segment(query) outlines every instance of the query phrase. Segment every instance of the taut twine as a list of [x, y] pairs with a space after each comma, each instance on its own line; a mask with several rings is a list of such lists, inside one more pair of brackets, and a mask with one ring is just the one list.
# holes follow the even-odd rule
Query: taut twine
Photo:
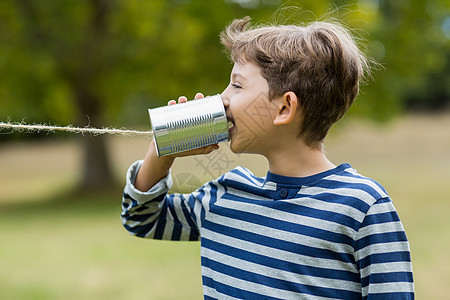
[[55, 126], [43, 124], [28, 124], [22, 123], [0, 122], [0, 129], [9, 129], [13, 131], [23, 132], [27, 132], [31, 133], [44, 131], [49, 132], [61, 131], [82, 134], [88, 133], [94, 135], [100, 135], [105, 134], [127, 136], [151, 136], [153, 135], [152, 131], [142, 131], [123, 129], [119, 129], [108, 127], [101, 128], [85, 127], [75, 127], [71, 125], [65, 126]]

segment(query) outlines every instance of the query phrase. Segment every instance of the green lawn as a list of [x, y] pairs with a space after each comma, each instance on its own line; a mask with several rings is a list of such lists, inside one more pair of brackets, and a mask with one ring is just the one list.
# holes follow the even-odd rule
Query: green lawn
[[[19, 143], [0, 145], [0, 299], [201, 299], [201, 286], [199, 244], [142, 240], [131, 236], [121, 227], [120, 216], [121, 188], [97, 195], [77, 195], [63, 192], [74, 186], [78, 177], [81, 158], [76, 141], [54, 141], [42, 143]], [[403, 117], [388, 125], [380, 127], [361, 121], [346, 121], [333, 130], [326, 143], [327, 154], [334, 163], [349, 162], [361, 173], [377, 180], [385, 186], [392, 198], [404, 225], [411, 244], [417, 299], [449, 299], [447, 288], [450, 278], [450, 200], [450, 114]], [[249, 155], [232, 155], [224, 145], [215, 157], [179, 159], [173, 169], [173, 175], [182, 189], [188, 189], [195, 183], [210, 179], [226, 167], [233, 167], [238, 164], [251, 168], [259, 175], [264, 175], [267, 167], [265, 161]], [[149, 140], [144, 138], [112, 138], [110, 142], [116, 175], [123, 181], [125, 170], [132, 161], [144, 156]]]
[[120, 191], [116, 195], [64, 199], [64, 204], [21, 206], [2, 210], [0, 214], [0, 289], [1, 299], [198, 299], [201, 295], [201, 285], [199, 251], [199, 243], [174, 243], [159, 241], [146, 241], [131, 236], [122, 228], [119, 216]]

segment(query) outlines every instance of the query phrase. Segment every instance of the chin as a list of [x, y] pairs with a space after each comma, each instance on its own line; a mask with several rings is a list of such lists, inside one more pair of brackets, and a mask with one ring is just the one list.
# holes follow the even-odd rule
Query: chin
[[233, 153], [238, 154], [254, 154], [258, 152], [253, 150], [249, 147], [251, 145], [236, 144], [231, 141], [230, 145], [230, 149]]
[[233, 153], [238, 154], [243, 153], [243, 149], [240, 147], [238, 147], [242, 145], [235, 145], [237, 144], [233, 142], [233, 138], [230, 143], [230, 149]]
[[238, 147], [234, 146], [232, 141], [230, 144], [230, 148], [231, 152], [236, 153], [234, 154], [238, 154], [242, 152], [240, 151], [239, 151]]

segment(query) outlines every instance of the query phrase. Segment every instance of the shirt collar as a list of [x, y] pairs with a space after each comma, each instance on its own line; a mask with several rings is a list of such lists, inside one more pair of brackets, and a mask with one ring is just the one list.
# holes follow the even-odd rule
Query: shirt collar
[[326, 177], [340, 172], [346, 169], [351, 167], [348, 163], [344, 163], [332, 169], [313, 175], [305, 177], [293, 177], [280, 175], [273, 173], [269, 171], [267, 173], [265, 182], [273, 182], [277, 184], [277, 186], [289, 186], [293, 187], [295, 186], [300, 187], [320, 180]]

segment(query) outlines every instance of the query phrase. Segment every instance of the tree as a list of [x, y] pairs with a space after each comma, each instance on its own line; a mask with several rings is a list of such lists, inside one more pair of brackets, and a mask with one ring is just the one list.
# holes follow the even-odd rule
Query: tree
[[[0, 83], [1, 119], [22, 120], [25, 115], [30, 122], [74, 123], [79, 126], [101, 127], [107, 124], [119, 124], [122, 120], [119, 115], [135, 116], [138, 108], [142, 118], [148, 118], [144, 108], [161, 105], [182, 92], [193, 96], [199, 89], [207, 94], [219, 93], [228, 79], [229, 62], [221, 52], [218, 34], [236, 11], [237, 6], [222, 2], [206, 5], [202, 0], [184, 4], [179, 1], [156, 0], [152, 1], [122, 0], [68, 0], [64, 1], [48, 0], [5, 0], [0, 3], [0, 39], [2, 46], [0, 50], [0, 74], [3, 79]], [[104, 136], [86, 137], [82, 139], [84, 147], [84, 163], [81, 188], [93, 188], [112, 185], [113, 179]], [[131, 105], [137, 109], [127, 109]]]

